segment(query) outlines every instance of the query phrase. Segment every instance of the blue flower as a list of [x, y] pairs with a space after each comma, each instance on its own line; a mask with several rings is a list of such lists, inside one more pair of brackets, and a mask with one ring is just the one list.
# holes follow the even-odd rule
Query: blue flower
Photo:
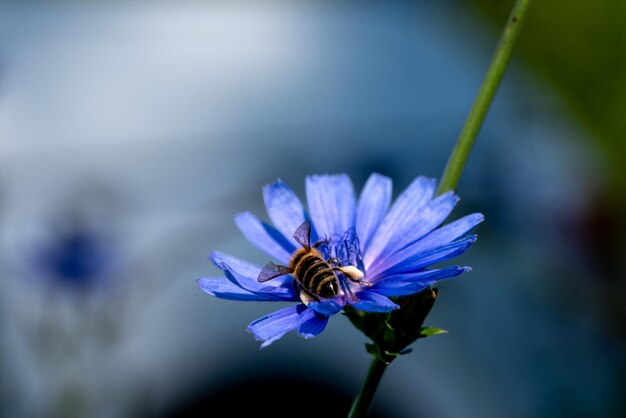
[[459, 199], [452, 191], [435, 197], [436, 180], [418, 176], [391, 206], [392, 183], [389, 178], [375, 173], [370, 176], [358, 200], [349, 176], [343, 175], [316, 175], [305, 178], [308, 213], [299, 199], [289, 186], [280, 180], [264, 187], [263, 194], [266, 208], [273, 226], [268, 225], [249, 212], [236, 214], [235, 222], [249, 241], [270, 256], [285, 273], [295, 253], [306, 246], [298, 232], [310, 221], [310, 244], [335, 272], [339, 286], [334, 297], [326, 298], [316, 297], [314, 292], [306, 291], [291, 274], [277, 274], [270, 280], [259, 282], [268, 269], [220, 252], [214, 252], [210, 258], [226, 277], [199, 278], [198, 286], [207, 293], [221, 298], [248, 301], [282, 301], [299, 303], [279, 310], [253, 321], [247, 328], [266, 347], [293, 329], [306, 338], [320, 334], [325, 328], [329, 318], [349, 305], [358, 310], [370, 312], [388, 312], [399, 307], [390, 297], [410, 295], [422, 291], [439, 280], [457, 276], [471, 268], [458, 266], [430, 269], [428, 267], [464, 253], [477, 240], [476, 235], [466, 235], [485, 219], [482, 214], [475, 213], [442, 226]]
[[105, 237], [86, 225], [78, 223], [58, 232], [46, 242], [40, 243], [40, 247], [35, 250], [33, 260], [35, 268], [59, 285], [69, 289], [86, 290], [92, 290], [99, 285], [101, 285], [113, 266], [115, 255], [112, 247]]

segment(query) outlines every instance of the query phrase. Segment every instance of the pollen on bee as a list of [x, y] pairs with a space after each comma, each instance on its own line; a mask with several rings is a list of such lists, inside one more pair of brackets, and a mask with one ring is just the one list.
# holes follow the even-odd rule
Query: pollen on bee
[[348, 265], [350, 266], [344, 266], [339, 268], [339, 270], [343, 273], [355, 279], [359, 280], [364, 277], [364, 273], [360, 270], [354, 266]]
[[300, 291], [299, 293], [299, 297], [303, 304], [307, 306], [310, 302], [315, 301], [315, 298], [312, 296], [303, 291]]

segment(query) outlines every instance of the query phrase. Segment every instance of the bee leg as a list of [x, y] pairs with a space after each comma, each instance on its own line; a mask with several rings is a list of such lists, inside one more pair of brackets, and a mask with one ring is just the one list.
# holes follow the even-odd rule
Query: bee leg
[[334, 268], [333, 270], [341, 272], [345, 276], [352, 281], [360, 284], [366, 286], [371, 287], [372, 285], [371, 283], [363, 281], [364, 273], [360, 270], [354, 266], [348, 265], [350, 266], [345, 266]]

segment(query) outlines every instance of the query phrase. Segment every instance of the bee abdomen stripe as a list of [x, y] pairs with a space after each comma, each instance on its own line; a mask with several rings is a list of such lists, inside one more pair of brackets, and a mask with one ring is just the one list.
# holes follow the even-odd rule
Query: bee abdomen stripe
[[310, 268], [305, 271], [303, 269], [303, 273], [301, 276], [303, 284], [309, 289], [314, 288], [313, 280], [315, 276], [324, 271], [329, 269], [328, 268], [323, 260], [319, 260], [319, 262], [313, 263]]
[[323, 264], [316, 264], [304, 273], [302, 279], [304, 285], [309, 289], [313, 289], [314, 287], [314, 283], [313, 281], [316, 275], [318, 275], [321, 271], [323, 274], [324, 268]]
[[297, 262], [295, 265], [295, 273], [298, 278], [303, 278], [306, 273], [310, 267], [318, 261], [322, 261], [317, 257], [310, 254], [304, 254]]
[[322, 289], [326, 284], [335, 280], [336, 278], [333, 272], [329, 268], [330, 275], [327, 276], [319, 281], [319, 283], [316, 288], [315, 292], [316, 294], [320, 294], [322, 290]]
[[333, 278], [335, 277], [331, 269], [325, 266], [321, 269], [318, 269], [316, 273], [311, 277], [308, 283], [310, 289], [313, 290], [318, 287], [319, 283], [329, 277]]

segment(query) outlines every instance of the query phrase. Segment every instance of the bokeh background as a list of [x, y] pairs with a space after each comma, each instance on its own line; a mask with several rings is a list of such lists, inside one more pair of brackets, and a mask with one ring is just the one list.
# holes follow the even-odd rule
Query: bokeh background
[[[396, 195], [417, 175], [439, 177], [483, 76], [512, 2], [491, 0], [405, 2], [122, 2], [0, 2], [0, 417], [184, 417], [250, 413], [276, 416], [345, 416], [370, 362], [363, 346], [367, 340], [342, 317], [333, 318], [323, 335], [308, 341], [291, 334], [261, 352], [245, 326], [277, 305], [222, 301], [198, 291], [194, 279], [219, 273], [206, 257], [215, 248], [264, 264], [267, 258], [244, 240], [231, 219], [236, 212], [248, 209], [263, 217], [261, 186], [281, 176], [303, 197], [306, 174], [348, 172], [359, 190], [373, 170], [393, 177]], [[397, 360], [385, 375], [375, 401], [372, 417], [618, 417], [626, 415], [626, 247], [625, 242], [626, 166], [626, 3], [621, 0], [535, 0], [517, 51], [459, 185], [460, 202], [453, 217], [481, 210], [488, 220], [479, 228], [479, 242], [458, 262], [472, 265], [474, 272], [440, 285], [440, 297], [426, 324], [448, 329], [450, 333], [417, 342], [413, 353]]]

